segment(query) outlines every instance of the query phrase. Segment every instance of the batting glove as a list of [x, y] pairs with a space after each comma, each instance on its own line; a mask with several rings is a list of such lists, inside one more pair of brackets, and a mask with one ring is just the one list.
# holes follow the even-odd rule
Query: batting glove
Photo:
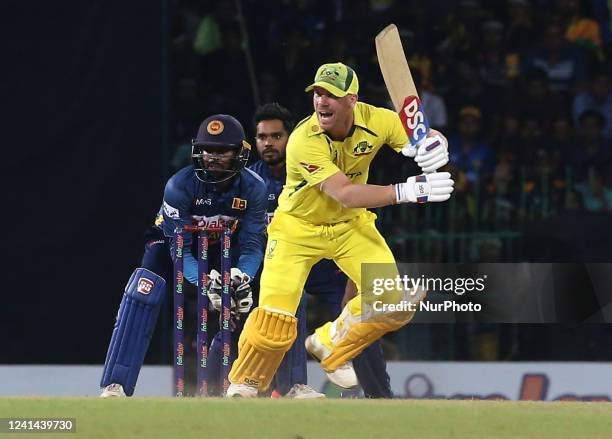
[[451, 174], [447, 172], [434, 172], [430, 174], [409, 177], [405, 183], [399, 183], [394, 185], [396, 196], [396, 203], [410, 203], [442, 202], [449, 199], [450, 195], [453, 191], [454, 182], [451, 177]]
[[448, 163], [449, 159], [448, 148], [448, 143], [445, 137], [440, 134], [436, 134], [422, 140], [416, 145], [407, 145], [403, 147], [402, 152], [405, 156], [414, 158], [416, 163], [421, 167], [423, 173], [430, 173], [435, 171]]
[[250, 276], [244, 273], [239, 268], [231, 268], [232, 306], [233, 309], [235, 303], [237, 313], [248, 313], [251, 309], [253, 304], [252, 291], [250, 284], [251, 279]]

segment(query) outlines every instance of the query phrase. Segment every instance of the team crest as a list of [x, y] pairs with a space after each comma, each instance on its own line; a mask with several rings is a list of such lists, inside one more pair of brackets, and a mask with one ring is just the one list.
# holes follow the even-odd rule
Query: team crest
[[329, 82], [331, 83], [335, 83], [338, 81], [340, 74], [336, 69], [332, 68], [326, 68], [326, 69], [322, 71], [318, 79], [321, 81]]
[[311, 174], [316, 172], [321, 169], [320, 168], [319, 166], [313, 164], [309, 164], [302, 162], [300, 162], [300, 165], [307, 171]]
[[359, 155], [364, 155], [372, 153], [373, 145], [368, 144], [368, 142], [366, 141], [361, 141], [354, 147], [353, 151], [354, 155], [358, 156]]
[[246, 210], [247, 206], [247, 200], [245, 199], [237, 198], [233, 198], [232, 207], [233, 209], [242, 210]]
[[218, 135], [222, 133], [224, 129], [224, 125], [222, 121], [218, 120], [213, 120], [208, 123], [207, 128], [208, 133], [212, 135]]

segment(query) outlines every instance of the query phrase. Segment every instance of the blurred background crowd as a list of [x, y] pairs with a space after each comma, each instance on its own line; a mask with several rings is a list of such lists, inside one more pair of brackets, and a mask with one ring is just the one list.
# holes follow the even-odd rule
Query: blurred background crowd
[[[1, 363], [102, 363], [125, 282], [142, 257], [142, 230], [149, 225], [159, 207], [165, 182], [174, 171], [189, 162], [189, 143], [203, 117], [222, 112], [237, 115], [253, 139], [252, 117], [257, 104], [276, 101], [289, 108], [297, 121], [311, 113], [311, 98], [304, 90], [320, 63], [339, 61], [352, 65], [360, 79], [360, 100], [391, 107], [375, 56], [373, 37], [389, 23], [397, 23], [430, 123], [448, 136], [457, 189], [450, 201], [439, 206], [399, 206], [378, 210], [378, 225], [400, 261], [441, 263], [534, 262], [570, 263], [578, 286], [569, 305], [584, 309], [588, 317], [598, 304], [584, 263], [612, 261], [612, 212], [611, 147], [612, 125], [610, 0], [203, 0], [56, 2], [8, 1], [4, 27], [11, 36], [6, 66], [7, 124], [9, 154], [0, 164], [7, 188], [4, 202], [10, 227], [4, 238], [12, 263], [3, 276], [7, 302], [0, 309], [4, 337]], [[522, 325], [464, 322], [452, 324], [413, 324], [385, 339], [388, 358], [431, 360], [612, 360], [612, 325], [599, 323]], [[419, 172], [413, 163], [384, 148], [372, 165], [370, 183], [393, 183]], [[147, 361], [170, 364], [171, 306], [160, 319]], [[309, 322], [312, 327], [323, 313], [312, 303]], [[47, 340], [64, 340], [60, 343], [40, 343], [41, 329]]]
[[[603, 237], [612, 224], [612, 115], [610, 7], [607, 0], [514, 0], [492, 1], [464, 0], [331, 0], [241, 0], [173, 0], [171, 14], [170, 78], [172, 83], [170, 140], [174, 150], [173, 169], [189, 164], [189, 142], [203, 115], [222, 112], [236, 115], [252, 133], [251, 118], [257, 105], [275, 100], [291, 110], [298, 121], [312, 112], [310, 97], [303, 91], [320, 63], [341, 61], [353, 67], [360, 78], [360, 100], [392, 108], [378, 67], [372, 38], [390, 22], [398, 24], [407, 57], [432, 127], [439, 129], [448, 137], [457, 190], [451, 202], [435, 209], [394, 208], [379, 211], [381, 229], [401, 260], [425, 262], [610, 262], [612, 251]], [[420, 325], [407, 329], [388, 342], [390, 357], [433, 359], [612, 359], [609, 329], [604, 325], [571, 326], [455, 325]], [[379, 154], [371, 171], [370, 183], [392, 183], [417, 170], [407, 160], [400, 166], [391, 151]]]

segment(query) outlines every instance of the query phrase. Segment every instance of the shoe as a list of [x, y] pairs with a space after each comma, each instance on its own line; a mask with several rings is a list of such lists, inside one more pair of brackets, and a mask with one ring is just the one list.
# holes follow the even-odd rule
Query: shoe
[[[332, 372], [325, 371], [330, 381], [340, 387], [347, 389], [353, 388], [359, 384], [351, 362], [346, 362]], [[306, 337], [305, 346], [310, 355], [320, 362], [331, 354], [331, 351], [324, 345], [320, 341], [316, 333]]]
[[307, 385], [303, 384], [295, 384], [283, 398], [296, 399], [315, 399], [326, 398], [325, 394], [318, 392], [311, 387]]
[[232, 384], [228, 388], [226, 397], [237, 397], [250, 398], [254, 398], [258, 396], [258, 388], [244, 384]]
[[113, 383], [104, 388], [100, 396], [102, 398], [122, 397], [126, 397], [123, 387], [121, 384]]

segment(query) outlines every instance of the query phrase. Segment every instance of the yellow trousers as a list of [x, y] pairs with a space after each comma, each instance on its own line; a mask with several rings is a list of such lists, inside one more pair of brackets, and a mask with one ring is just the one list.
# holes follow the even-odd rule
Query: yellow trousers
[[[397, 273], [395, 266], [395, 259], [384, 239], [375, 227], [376, 215], [368, 211], [348, 221], [330, 225], [313, 225], [301, 219], [277, 210], [268, 230], [268, 238], [260, 287], [259, 307], [289, 312], [294, 316], [298, 306], [304, 285], [312, 266], [324, 258], [333, 259], [339, 267], [357, 286], [361, 292], [362, 278], [361, 265], [365, 263], [380, 263], [389, 264], [387, 276]], [[359, 294], [348, 303], [352, 315], [359, 315], [361, 307], [361, 295]]]

